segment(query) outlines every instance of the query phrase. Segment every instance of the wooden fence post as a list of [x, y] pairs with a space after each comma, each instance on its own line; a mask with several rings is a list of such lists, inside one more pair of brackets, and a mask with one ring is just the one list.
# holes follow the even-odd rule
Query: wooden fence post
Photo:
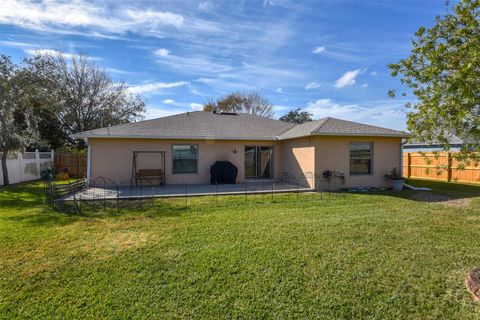
[[449, 181], [450, 182], [452, 178], [452, 157], [451, 152], [448, 152], [447, 155], [447, 181]]
[[407, 154], [407, 178], [410, 178], [411, 176], [411, 154], [409, 151]]

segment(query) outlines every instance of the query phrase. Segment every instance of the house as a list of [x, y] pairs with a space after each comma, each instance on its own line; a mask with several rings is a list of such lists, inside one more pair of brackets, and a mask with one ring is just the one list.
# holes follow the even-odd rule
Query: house
[[[284, 171], [296, 177], [306, 173], [320, 175], [327, 170], [344, 174], [344, 187], [369, 186], [381, 187], [386, 185], [385, 174], [391, 171], [394, 167], [401, 168], [402, 139], [406, 137], [406, 133], [399, 131], [332, 118], [326, 118], [298, 125], [248, 114], [222, 113], [196, 111], [160, 118], [82, 132], [73, 135], [72, 138], [85, 140], [88, 145], [88, 178], [107, 177], [118, 183], [123, 180], [130, 179], [139, 169], [155, 169], [162, 170], [166, 184], [206, 184], [210, 182], [210, 167], [218, 160], [228, 160], [238, 168], [237, 182], [255, 180], [278, 179]], [[314, 187], [315, 182], [308, 182], [310, 187]]]
[[[445, 148], [445, 143], [437, 141], [427, 142], [423, 142], [418, 139], [413, 138], [405, 144], [404, 144], [403, 148], [404, 152], [426, 152], [443, 151]], [[460, 151], [461, 148], [469, 143], [467, 140], [464, 140], [454, 135], [450, 135], [446, 138], [451, 152], [452, 151]]]

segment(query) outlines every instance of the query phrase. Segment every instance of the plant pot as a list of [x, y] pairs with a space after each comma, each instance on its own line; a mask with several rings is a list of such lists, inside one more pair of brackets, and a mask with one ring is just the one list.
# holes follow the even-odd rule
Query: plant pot
[[403, 185], [405, 180], [392, 180], [392, 189], [395, 191], [401, 191], [403, 189]]

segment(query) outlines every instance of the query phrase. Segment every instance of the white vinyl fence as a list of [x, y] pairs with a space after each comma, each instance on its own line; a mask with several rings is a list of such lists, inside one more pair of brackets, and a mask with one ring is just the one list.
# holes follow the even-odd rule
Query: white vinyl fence
[[[8, 155], [7, 162], [7, 167], [10, 184], [18, 183], [20, 182], [36, 180], [40, 179], [40, 172], [48, 168], [53, 168], [54, 162], [54, 151], [46, 152], [40, 152], [37, 150], [34, 152], [15, 152]], [[1, 164], [0, 167], [0, 185], [3, 185], [3, 174]]]

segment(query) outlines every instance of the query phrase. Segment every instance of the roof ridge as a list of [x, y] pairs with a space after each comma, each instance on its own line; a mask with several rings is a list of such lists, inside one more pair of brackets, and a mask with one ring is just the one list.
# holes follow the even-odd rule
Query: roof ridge
[[124, 123], [123, 123], [108, 127], [109, 126], [88, 130], [82, 132], [89, 132], [107, 128], [110, 129], [122, 126], [129, 126], [134, 125], [140, 123], [151, 122], [156, 120], [168, 118], [185, 114], [201, 112], [204, 112], [202, 111], [186, 111], [188, 112], [177, 113], [179, 114], [174, 114], [162, 117], [160, 117], [149, 119]]
[[321, 129], [328, 121], [332, 119], [331, 117], [326, 117], [324, 118], [323, 118], [316, 120], [320, 122], [319, 125], [314, 128], [310, 133], [311, 134]]

